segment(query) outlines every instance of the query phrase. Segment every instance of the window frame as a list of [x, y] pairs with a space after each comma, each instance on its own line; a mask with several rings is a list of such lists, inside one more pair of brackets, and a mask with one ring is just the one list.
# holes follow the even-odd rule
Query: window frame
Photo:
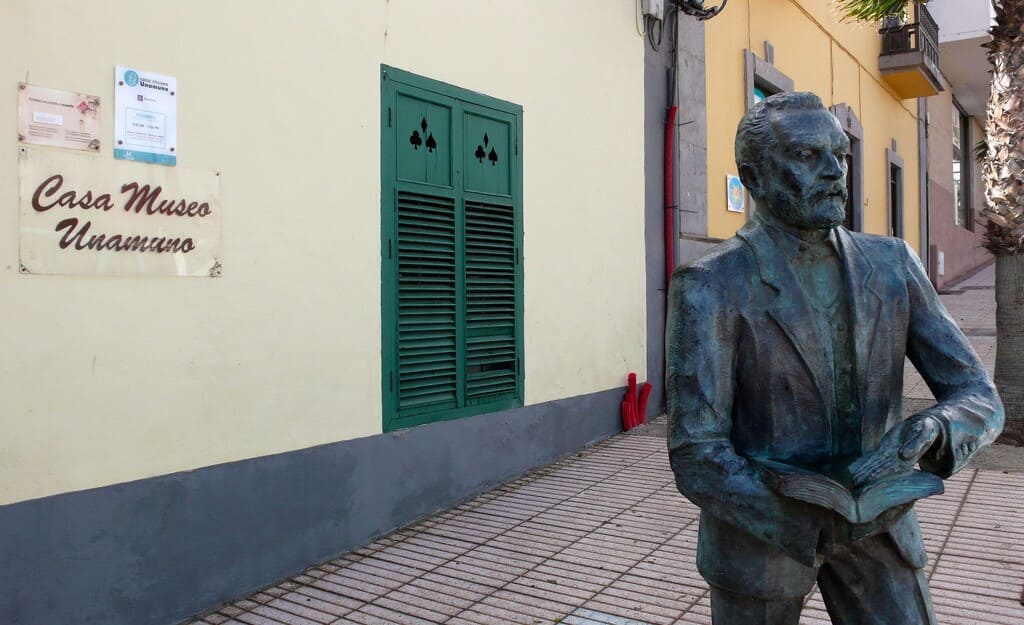
[[[953, 182], [954, 210], [954, 224], [969, 231], [974, 231], [974, 223], [972, 205], [973, 148], [971, 141], [971, 119], [954, 99], [953, 104], [953, 112], [960, 126], [960, 136], [956, 137], [960, 142], [959, 181], [954, 178]], [[956, 189], [958, 182], [960, 187], [959, 200], [957, 196]], [[951, 129], [955, 132], [956, 128]]]
[[851, 159], [853, 163], [853, 169], [847, 172], [853, 192], [848, 199], [852, 212], [851, 216], [852, 230], [858, 232], [863, 232], [863, 193], [864, 181], [863, 150], [864, 130], [853, 108], [845, 103], [840, 103], [828, 108], [833, 114], [837, 118], [851, 142]]
[[[749, 110], [757, 103], [755, 90], [761, 91], [767, 97], [778, 93], [793, 92], [795, 84], [793, 80], [774, 66], [771, 60], [763, 60], [749, 49], [744, 49], [744, 75], [745, 111]], [[746, 217], [748, 221], [753, 218], [757, 210], [756, 202], [749, 190], [745, 190], [746, 196]], [[773, 48], [766, 41], [766, 57], [770, 52], [773, 56]]]
[[[885, 179], [887, 183], [886, 193], [888, 230], [887, 235], [905, 239], [905, 201], [904, 160], [894, 149], [886, 148], [886, 168]], [[895, 182], [897, 200], [894, 207], [893, 203], [892, 187]], [[894, 180], [893, 170], [897, 171], [897, 175]]]

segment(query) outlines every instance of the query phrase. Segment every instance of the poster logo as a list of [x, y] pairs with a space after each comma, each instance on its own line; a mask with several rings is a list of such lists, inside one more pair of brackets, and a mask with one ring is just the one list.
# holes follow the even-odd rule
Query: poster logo
[[127, 70], [124, 75], [124, 81], [127, 86], [132, 87], [139, 85], [139, 77], [137, 73], [132, 70]]

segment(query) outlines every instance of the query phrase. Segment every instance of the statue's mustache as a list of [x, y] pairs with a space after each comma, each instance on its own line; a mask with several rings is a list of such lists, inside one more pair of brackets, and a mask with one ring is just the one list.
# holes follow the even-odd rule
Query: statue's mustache
[[845, 186], [833, 185], [816, 187], [815, 189], [805, 196], [812, 201], [824, 201], [832, 197], [838, 197], [844, 205], [848, 198], [848, 191]]

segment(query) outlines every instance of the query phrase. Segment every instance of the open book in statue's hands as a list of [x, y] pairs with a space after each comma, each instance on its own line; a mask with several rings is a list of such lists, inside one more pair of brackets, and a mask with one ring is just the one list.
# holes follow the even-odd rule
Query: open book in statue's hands
[[884, 477], [853, 488], [848, 471], [828, 471], [820, 472], [791, 464], [765, 459], [751, 459], [765, 483], [776, 492], [784, 496], [833, 510], [855, 525], [871, 522], [887, 510], [929, 496], [942, 493], [945, 489], [941, 478], [933, 474], [916, 470]]

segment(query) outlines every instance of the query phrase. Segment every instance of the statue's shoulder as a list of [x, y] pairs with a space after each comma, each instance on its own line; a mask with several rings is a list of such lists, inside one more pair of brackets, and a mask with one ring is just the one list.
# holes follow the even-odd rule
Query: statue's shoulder
[[719, 274], [724, 271], [731, 271], [749, 265], [753, 259], [748, 245], [740, 237], [734, 236], [718, 244], [703, 255], [681, 267], [684, 272], [688, 270], [692, 273], [708, 271], [714, 274]]
[[738, 237], [733, 237], [718, 244], [702, 256], [675, 269], [672, 277], [673, 289], [677, 292], [690, 292], [692, 297], [701, 292], [716, 293], [715, 298], [722, 300], [733, 300], [748, 290], [743, 286], [750, 276], [756, 275], [756, 264], [748, 245]]
[[847, 234], [863, 254], [874, 260], [883, 260], [887, 262], [902, 264], [902, 258], [910, 248], [902, 238], [846, 230]]

